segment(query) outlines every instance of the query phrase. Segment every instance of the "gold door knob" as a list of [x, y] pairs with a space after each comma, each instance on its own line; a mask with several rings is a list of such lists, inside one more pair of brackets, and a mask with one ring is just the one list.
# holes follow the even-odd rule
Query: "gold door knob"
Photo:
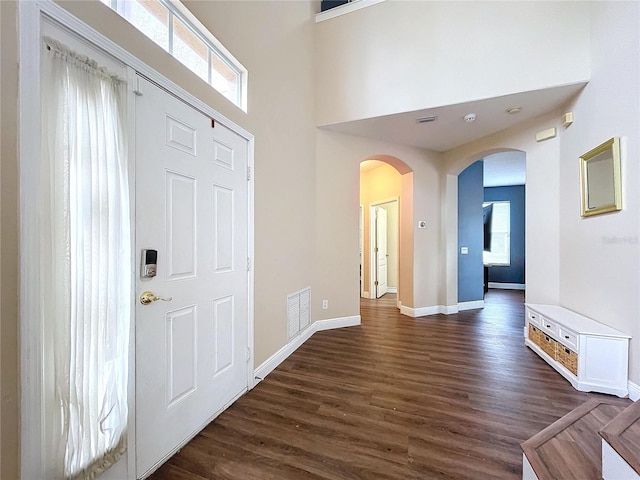
[[151, 303], [159, 300], [164, 301], [171, 301], [173, 297], [162, 298], [157, 296], [153, 293], [150, 291], [144, 291], [140, 296], [140, 303], [144, 305], [147, 305]]

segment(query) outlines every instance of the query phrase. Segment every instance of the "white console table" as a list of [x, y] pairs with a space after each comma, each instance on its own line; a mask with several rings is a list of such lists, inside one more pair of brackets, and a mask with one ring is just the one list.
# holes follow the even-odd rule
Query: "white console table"
[[526, 304], [526, 319], [524, 331], [525, 344], [529, 347], [562, 375], [579, 391], [591, 391], [616, 395], [620, 397], [628, 396], [628, 365], [629, 335], [567, 309], [556, 305]]

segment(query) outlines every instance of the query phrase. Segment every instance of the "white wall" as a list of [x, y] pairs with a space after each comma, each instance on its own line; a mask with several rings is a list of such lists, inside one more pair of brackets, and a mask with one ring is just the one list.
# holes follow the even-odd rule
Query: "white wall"
[[[635, 383], [640, 384], [640, 264], [639, 243], [640, 225], [640, 169], [638, 165], [640, 120], [640, 2], [592, 2], [591, 29], [592, 79], [569, 109], [574, 112], [574, 124], [563, 133], [560, 154], [560, 272], [560, 304], [609, 325], [633, 336], [631, 343], [630, 376]], [[585, 218], [580, 218], [580, 182], [578, 156], [614, 136], [620, 136], [623, 140], [622, 170], [623, 208], [620, 212]]]
[[[256, 136], [256, 364], [260, 363], [286, 343], [285, 294], [311, 284], [314, 299], [330, 299], [330, 310], [321, 310], [318, 301], [312, 305], [313, 320], [359, 314], [358, 189], [360, 160], [380, 154], [393, 155], [411, 165], [412, 200], [401, 207], [413, 222], [427, 220], [427, 229], [415, 231], [409, 240], [416, 251], [405, 271], [416, 274], [409, 305], [419, 307], [455, 303], [457, 245], [456, 234], [457, 173], [479, 157], [500, 149], [518, 149], [527, 152], [527, 300], [532, 302], [561, 303], [598, 319], [602, 317], [633, 335], [631, 379], [640, 384], [638, 313], [638, 244], [603, 244], [602, 232], [621, 238], [638, 238], [638, 2], [385, 2], [317, 25], [313, 23], [313, 2], [185, 2], [191, 10], [249, 70], [249, 113], [241, 112], [102, 5], [92, 2], [61, 2], [64, 7]], [[589, 47], [593, 48], [594, 78], [573, 108], [577, 122], [557, 139], [535, 143], [535, 131], [558, 125], [560, 112], [449, 152], [443, 155], [377, 141], [314, 130], [314, 119], [322, 124], [460, 102], [586, 80], [590, 72]], [[16, 478], [18, 457], [17, 278], [17, 43], [15, 2], [1, 1], [2, 24], [1, 237], [1, 416], [2, 478]], [[627, 152], [624, 170], [624, 211], [583, 222], [578, 216], [577, 156], [613, 134], [627, 136]]]
[[[362, 160], [388, 155], [401, 160], [412, 169], [413, 173], [402, 175], [403, 185], [400, 218], [410, 231], [401, 239], [401, 243], [410, 242], [413, 250], [413, 257], [401, 252], [402, 259], [409, 258], [410, 264], [400, 266], [400, 292], [403, 305], [418, 308], [438, 305], [440, 286], [439, 282], [440, 256], [440, 154], [410, 147], [406, 147], [365, 138], [318, 130], [317, 136], [316, 189], [316, 263], [315, 298], [329, 299], [330, 309], [322, 311], [316, 301], [313, 306], [314, 318], [334, 318], [359, 314], [359, 245], [358, 241], [359, 209], [359, 165]], [[417, 220], [426, 220], [428, 228], [419, 230], [414, 230]], [[405, 276], [413, 276], [413, 284], [407, 292]], [[412, 188], [406, 188], [405, 182], [412, 182]]]
[[[451, 178], [474, 160], [500, 149], [517, 149], [525, 152], [527, 181], [526, 208], [527, 302], [559, 304], [632, 335], [630, 354], [630, 380], [640, 384], [640, 260], [639, 245], [640, 223], [640, 169], [638, 165], [640, 120], [640, 4], [636, 2], [591, 2], [591, 48], [592, 79], [574, 101], [564, 109], [531, 121], [524, 125], [495, 134], [445, 153], [446, 169]], [[623, 211], [583, 219], [580, 215], [580, 197], [579, 156], [613, 136], [620, 136], [624, 139], [623, 160]], [[454, 255], [448, 258], [443, 280], [449, 290], [454, 288], [452, 280], [456, 274]], [[538, 144], [535, 140], [535, 132], [554, 126], [558, 128], [558, 137]], [[450, 211], [457, 200], [448, 178], [443, 200]], [[451, 218], [447, 217], [443, 230], [447, 235], [448, 244], [457, 244]], [[575, 123], [565, 130], [560, 124], [561, 114], [569, 110], [574, 112]]]
[[[526, 293], [527, 302], [536, 303], [559, 303], [559, 234], [559, 195], [560, 137], [538, 143], [534, 140], [536, 132], [551, 127], [559, 127], [561, 112], [554, 112], [548, 115], [537, 118], [518, 126], [481, 139], [445, 153], [447, 179], [443, 200], [449, 211], [457, 211], [457, 190], [453, 180], [462, 170], [475, 161], [497, 151], [510, 150], [518, 150], [526, 153], [526, 233], [525, 248], [527, 259], [527, 268], [525, 273]], [[443, 273], [443, 282], [447, 287], [447, 299], [449, 306], [458, 297], [452, 293], [457, 287], [457, 255], [447, 254], [447, 266]], [[447, 248], [457, 247], [457, 229], [453, 225], [458, 221], [451, 214], [445, 219], [446, 225], [442, 227], [448, 234], [446, 241]]]
[[316, 35], [317, 123], [322, 125], [459, 103], [513, 93], [575, 83], [587, 80], [589, 75], [589, 37], [588, 2], [557, 2], [433, 1], [411, 2], [386, 1], [352, 13], [317, 24]]

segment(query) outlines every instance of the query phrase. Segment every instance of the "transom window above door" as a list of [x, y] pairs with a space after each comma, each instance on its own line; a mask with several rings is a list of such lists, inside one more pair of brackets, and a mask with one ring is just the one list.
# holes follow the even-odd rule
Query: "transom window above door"
[[186, 7], [176, 0], [101, 0], [104, 4], [108, 5], [134, 26], [229, 100], [246, 112], [246, 91], [247, 71], [197, 19]]

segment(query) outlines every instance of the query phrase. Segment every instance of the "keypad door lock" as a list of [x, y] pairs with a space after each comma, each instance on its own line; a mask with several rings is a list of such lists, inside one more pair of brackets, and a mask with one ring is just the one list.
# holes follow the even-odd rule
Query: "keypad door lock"
[[141, 252], [141, 265], [140, 274], [141, 278], [151, 278], [156, 276], [157, 270], [157, 250], [149, 249], [143, 249]]

